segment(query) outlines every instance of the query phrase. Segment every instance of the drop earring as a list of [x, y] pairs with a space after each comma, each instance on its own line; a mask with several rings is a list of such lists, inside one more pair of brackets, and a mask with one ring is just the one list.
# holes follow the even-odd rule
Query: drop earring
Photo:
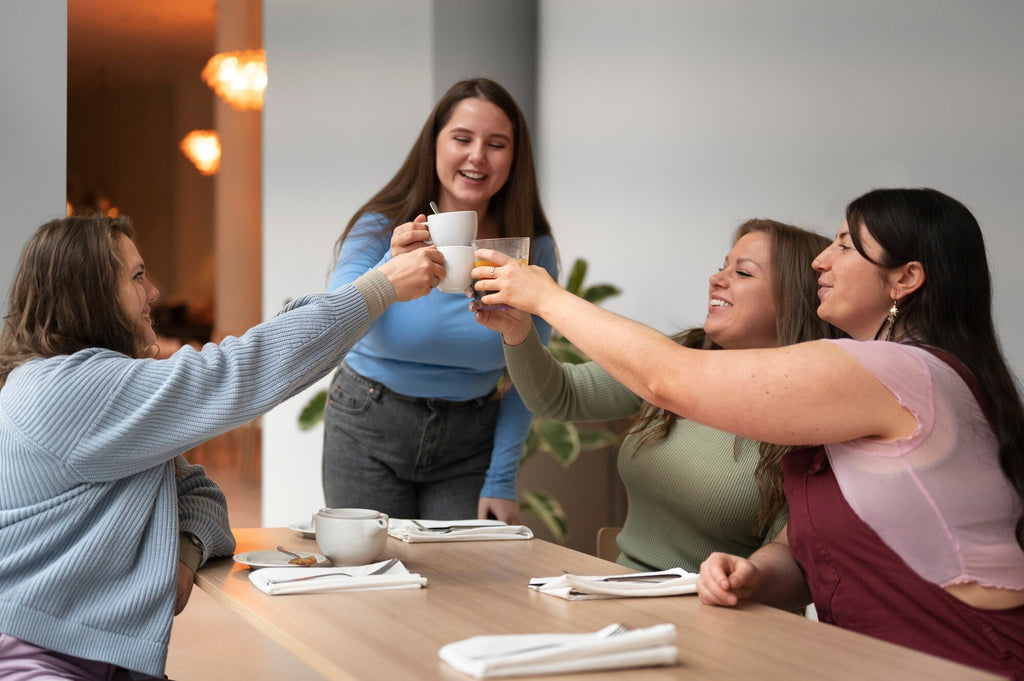
[[889, 341], [891, 340], [896, 318], [899, 312], [896, 299], [892, 299], [892, 304], [888, 312], [883, 339], [885, 341]]

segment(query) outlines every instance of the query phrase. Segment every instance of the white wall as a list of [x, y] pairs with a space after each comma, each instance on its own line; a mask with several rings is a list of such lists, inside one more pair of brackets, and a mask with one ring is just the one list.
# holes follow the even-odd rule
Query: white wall
[[[325, 289], [335, 240], [354, 211], [387, 181], [401, 163], [433, 104], [430, 4], [421, 0], [391, 0], [383, 4], [355, 0], [295, 2], [291, 0], [264, 0], [264, 45], [268, 55], [269, 82], [263, 115], [264, 223], [263, 257], [264, 319], [275, 313], [286, 300]], [[309, 395], [327, 384], [327, 380], [276, 409], [263, 418], [263, 525], [280, 525], [304, 519], [323, 505], [321, 474], [322, 429], [301, 433], [295, 422]]]
[[566, 264], [581, 256], [590, 261], [592, 281], [608, 280], [625, 290], [606, 306], [668, 332], [702, 322], [706, 308], [707, 277], [724, 258], [731, 229], [750, 216], [789, 220], [831, 236], [842, 221], [846, 202], [877, 186], [931, 186], [955, 196], [972, 209], [983, 226], [995, 279], [998, 322], [1005, 349], [1020, 376], [1024, 371], [1024, 316], [1014, 294], [1024, 288], [1021, 185], [1024, 174], [1024, 90], [1020, 81], [1024, 59], [1024, 3], [995, 0], [867, 0], [851, 3], [804, 0], [693, 0], [679, 1], [560, 0], [540, 3], [539, 145], [544, 200]]
[[[994, 0], [863, 0], [857, 4], [808, 0], [540, 0], [537, 117], [533, 123], [543, 198], [566, 266], [579, 256], [590, 261], [590, 282], [610, 281], [625, 291], [607, 307], [667, 331], [701, 323], [705, 312], [707, 277], [722, 262], [732, 228], [753, 216], [783, 219], [832, 235], [849, 200], [876, 186], [932, 186], [958, 197], [976, 213], [985, 231], [995, 278], [998, 321], [1006, 351], [1019, 375], [1024, 372], [1024, 317], [1012, 294], [1024, 287], [1019, 219], [1024, 172], [1023, 3]], [[434, 100], [430, 60], [433, 6], [425, 0], [383, 3], [265, 0], [264, 19], [271, 81], [264, 113], [264, 313], [269, 316], [287, 298], [324, 287], [333, 242], [351, 212], [393, 173]], [[299, 435], [294, 422], [303, 397], [276, 410], [264, 420], [264, 524], [299, 520], [323, 500], [319, 479], [321, 433]]]
[[[44, 222], [61, 216], [65, 213], [66, 155], [67, 9], [65, 0], [41, 0], [34, 2], [1, 3], [0, 9], [0, 92], [4, 93], [0, 98], [0, 205], [4, 206], [0, 229], [0, 312], [6, 313], [8, 294], [22, 248], [35, 229]], [[33, 55], [30, 61], [24, 55]]]

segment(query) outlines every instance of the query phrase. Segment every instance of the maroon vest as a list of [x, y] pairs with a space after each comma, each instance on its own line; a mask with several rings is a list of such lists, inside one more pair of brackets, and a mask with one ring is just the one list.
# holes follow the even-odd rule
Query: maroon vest
[[[1001, 610], [986, 610], [971, 607], [917, 574], [852, 510], [842, 493], [822, 446], [791, 451], [783, 458], [784, 487], [789, 506], [788, 536], [792, 552], [808, 582], [819, 619], [864, 634], [1024, 681], [1024, 606]], [[969, 373], [964, 376], [973, 390], [977, 383]], [[963, 375], [957, 361], [949, 363]]]

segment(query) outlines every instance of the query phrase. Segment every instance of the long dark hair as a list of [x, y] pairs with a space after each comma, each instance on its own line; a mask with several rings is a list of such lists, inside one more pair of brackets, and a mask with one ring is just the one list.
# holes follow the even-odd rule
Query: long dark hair
[[362, 215], [372, 212], [387, 216], [389, 231], [420, 214], [429, 214], [429, 201], [438, 197], [440, 186], [435, 167], [437, 136], [448, 122], [456, 105], [464, 99], [477, 98], [492, 103], [505, 113], [512, 125], [513, 132], [514, 156], [508, 181], [490, 200], [488, 213], [496, 218], [500, 237], [519, 236], [533, 237], [552, 233], [541, 205], [535, 171], [531, 139], [527, 123], [517, 104], [507, 90], [494, 81], [486, 78], [474, 78], [456, 83], [437, 102], [424, 124], [417, 139], [394, 177], [352, 216], [335, 245], [335, 262], [345, 238]]
[[[1019, 495], [1024, 499], [1024, 408], [1019, 391], [998, 344], [992, 313], [992, 287], [982, 232], [974, 216], [962, 203], [934, 189], [879, 189], [866, 193], [849, 204], [846, 214], [851, 240], [862, 256], [881, 267], [894, 268], [912, 261], [920, 262], [925, 272], [924, 285], [899, 302], [899, 313], [904, 341], [936, 346], [959, 359], [976, 377], [987, 404], [980, 405], [986, 409], [998, 444], [1001, 468]], [[866, 229], [884, 250], [879, 261], [868, 258], [862, 246], [860, 228]], [[1016, 525], [1017, 542], [1024, 548], [1024, 517], [1023, 513]]]
[[[811, 267], [811, 261], [831, 243], [828, 238], [791, 225], [767, 219], [752, 219], [741, 224], [734, 233], [732, 244], [747, 234], [761, 231], [769, 236], [771, 245], [772, 294], [776, 309], [776, 330], [780, 346], [825, 338], [834, 338], [843, 335], [840, 331], [817, 316], [817, 275]], [[761, 498], [761, 504], [753, 529], [759, 533], [767, 532], [773, 521], [787, 508], [782, 486], [781, 458], [791, 447], [762, 442], [759, 446], [760, 458], [754, 471]], [[638, 434], [637, 451], [644, 445], [663, 440], [679, 416], [646, 402], [624, 435]], [[701, 349], [722, 349], [698, 326], [678, 334], [674, 339], [683, 346]]]
[[127, 216], [109, 217], [97, 214], [56, 219], [41, 226], [24, 248], [9, 298], [8, 310], [0, 338], [0, 385], [4, 384], [12, 370], [29, 359], [69, 354], [90, 347], [103, 347], [134, 357], [142, 356], [143, 350], [135, 327], [122, 310], [118, 300], [118, 281], [123, 267], [117, 245], [119, 235], [134, 238], [134, 226]]

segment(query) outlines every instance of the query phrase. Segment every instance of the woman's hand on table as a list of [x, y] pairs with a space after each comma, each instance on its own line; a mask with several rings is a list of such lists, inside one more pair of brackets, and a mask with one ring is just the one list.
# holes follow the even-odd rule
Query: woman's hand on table
[[706, 604], [724, 606], [734, 606], [741, 600], [749, 598], [757, 589], [760, 583], [760, 574], [756, 565], [746, 558], [714, 551], [702, 562], [697, 583], [697, 592], [701, 601]]
[[392, 257], [429, 246], [430, 235], [427, 227], [425, 215], [420, 214], [413, 221], [400, 225], [393, 230], [391, 241], [391, 253]]
[[480, 497], [478, 504], [478, 519], [487, 519], [492, 516], [498, 520], [510, 525], [517, 525], [521, 524], [520, 510], [518, 501], [499, 498], [494, 498]]

